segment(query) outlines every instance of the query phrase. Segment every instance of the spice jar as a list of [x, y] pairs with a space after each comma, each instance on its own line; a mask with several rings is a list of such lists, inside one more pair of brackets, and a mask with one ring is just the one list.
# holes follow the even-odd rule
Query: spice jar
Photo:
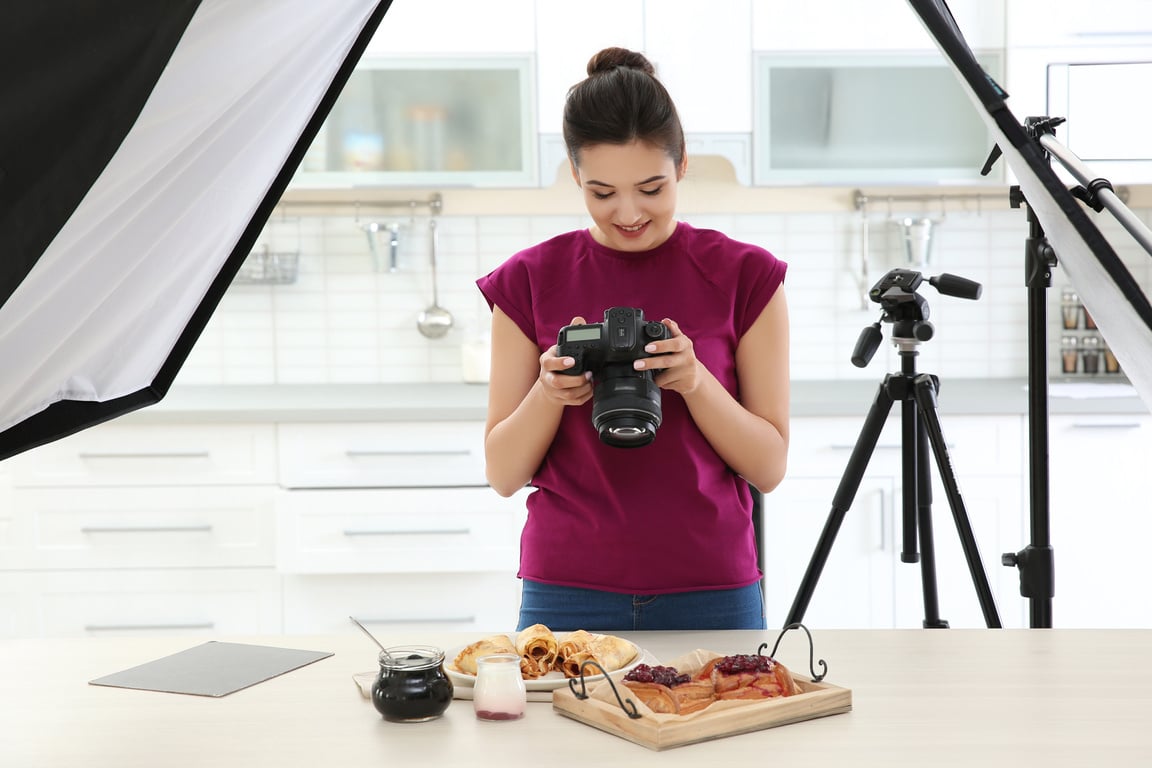
[[1061, 339], [1062, 370], [1064, 374], [1076, 373], [1078, 369], [1078, 350], [1079, 338], [1075, 336], [1066, 336]]
[[372, 688], [372, 701], [385, 720], [396, 722], [422, 722], [441, 716], [453, 698], [454, 686], [443, 670], [444, 653], [440, 648], [413, 645], [392, 647], [379, 655], [380, 672]]
[[1087, 336], [1081, 340], [1081, 350], [1082, 366], [1084, 373], [1093, 374], [1099, 373], [1100, 353], [1100, 339], [1095, 336]]
[[505, 653], [480, 657], [477, 661], [477, 674], [473, 695], [474, 708], [477, 718], [483, 720], [515, 720], [524, 716], [526, 703], [526, 687], [520, 671], [520, 658], [519, 654]]

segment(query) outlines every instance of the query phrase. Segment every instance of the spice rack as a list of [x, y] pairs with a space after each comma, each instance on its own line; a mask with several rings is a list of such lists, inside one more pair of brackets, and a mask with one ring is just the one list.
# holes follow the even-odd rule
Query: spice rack
[[1122, 375], [1118, 361], [1097, 327], [1093, 318], [1071, 287], [1063, 287], [1061, 294], [1059, 313], [1059, 357], [1058, 370], [1064, 377], [1081, 378], [1118, 377]]

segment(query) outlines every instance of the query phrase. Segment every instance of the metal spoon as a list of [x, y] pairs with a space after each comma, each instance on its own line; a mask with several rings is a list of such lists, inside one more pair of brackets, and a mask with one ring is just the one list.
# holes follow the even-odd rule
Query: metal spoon
[[391, 661], [393, 658], [383, 645], [366, 627], [353, 617], [349, 616], [350, 620], [365, 634], [377, 645], [383, 655]]
[[429, 221], [430, 233], [430, 255], [432, 286], [432, 304], [421, 313], [418, 318], [418, 328], [421, 334], [428, 338], [440, 338], [446, 335], [453, 325], [453, 316], [449, 311], [438, 304], [436, 251], [437, 251], [437, 224], [434, 218]]

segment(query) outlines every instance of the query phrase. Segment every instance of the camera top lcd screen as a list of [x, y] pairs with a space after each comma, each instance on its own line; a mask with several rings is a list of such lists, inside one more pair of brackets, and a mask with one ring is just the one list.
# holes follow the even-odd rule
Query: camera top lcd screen
[[566, 332], [566, 341], [573, 342], [597, 340], [601, 338], [601, 329], [599, 325], [595, 325], [582, 328], [569, 328]]

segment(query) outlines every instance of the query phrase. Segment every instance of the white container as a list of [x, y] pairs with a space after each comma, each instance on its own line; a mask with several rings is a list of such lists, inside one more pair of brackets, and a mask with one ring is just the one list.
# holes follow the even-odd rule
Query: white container
[[492, 721], [517, 720], [524, 716], [526, 704], [526, 687], [520, 671], [520, 658], [518, 654], [506, 653], [482, 657], [477, 660], [478, 666], [473, 696], [474, 709], [478, 719]]

